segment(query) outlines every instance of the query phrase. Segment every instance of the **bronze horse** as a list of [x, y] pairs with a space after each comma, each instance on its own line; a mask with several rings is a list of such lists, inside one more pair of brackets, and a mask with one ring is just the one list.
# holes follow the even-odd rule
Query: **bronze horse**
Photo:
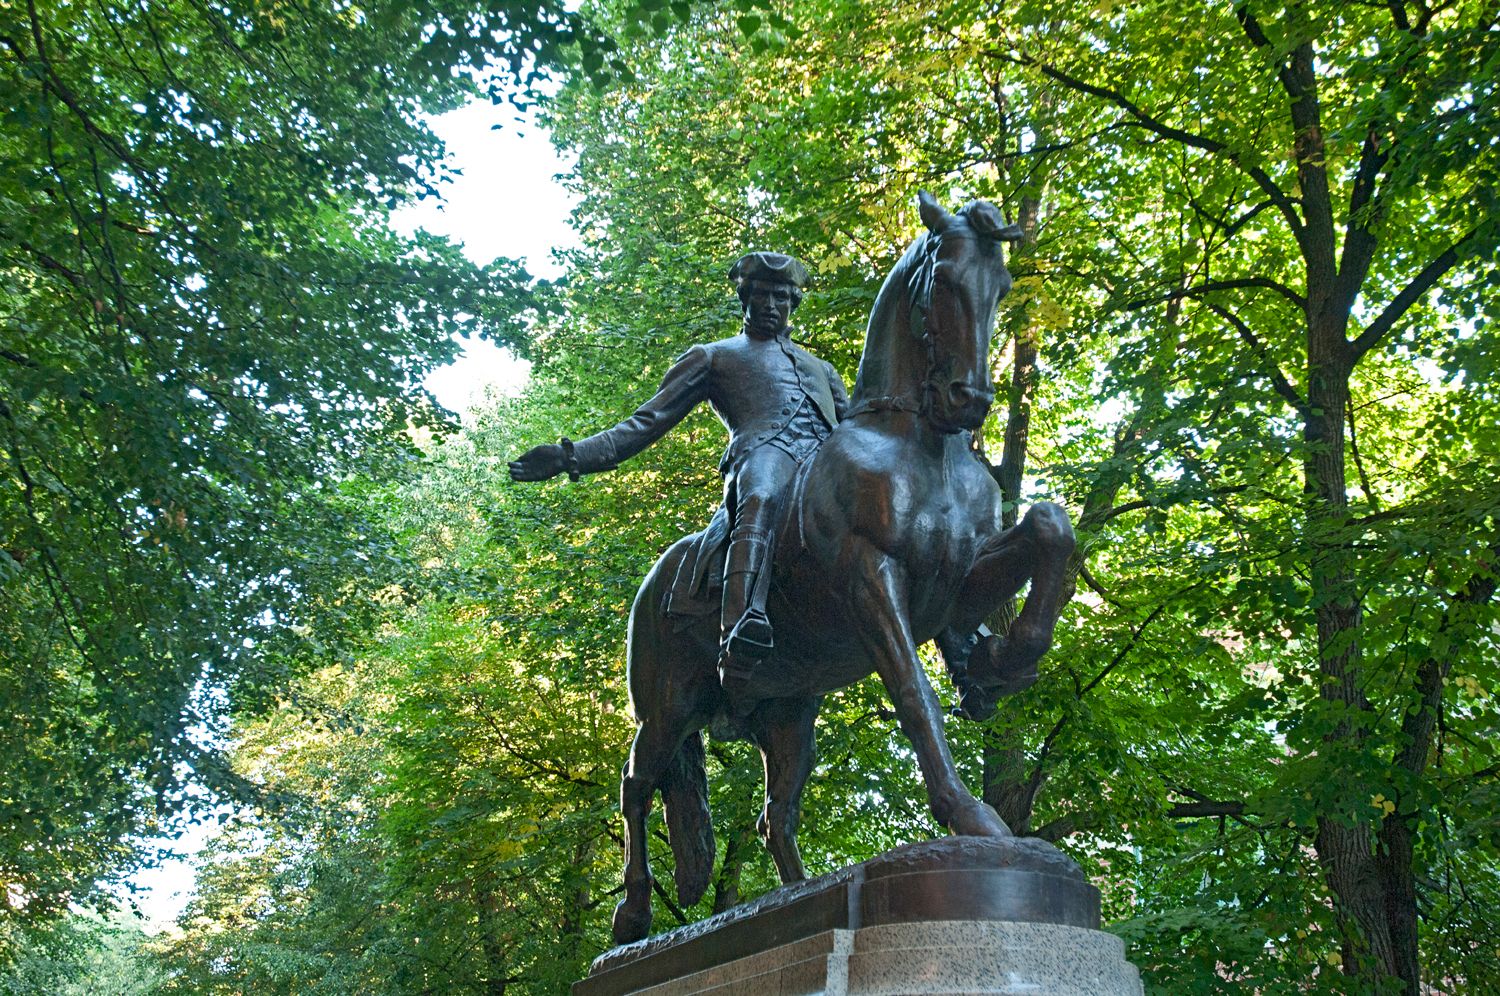
[[976, 201], [951, 214], [923, 193], [919, 211], [927, 231], [910, 246], [887, 278], [874, 305], [850, 411], [795, 481], [780, 529], [768, 607], [778, 639], [774, 656], [757, 667], [742, 701], [727, 701], [716, 672], [720, 627], [713, 613], [688, 622], [664, 614], [665, 597], [694, 538], [688, 537], [670, 547], [647, 576], [632, 607], [628, 643], [629, 690], [638, 725], [620, 788], [625, 831], [625, 894], [613, 916], [614, 941], [625, 944], [648, 935], [651, 917], [646, 825], [654, 793], [662, 791], [681, 902], [695, 903], [708, 886], [714, 856], [701, 731], [716, 719], [759, 746], [765, 763], [765, 805], [757, 824], [784, 883], [806, 878], [795, 838], [803, 789], [813, 763], [814, 722], [824, 694], [878, 672], [918, 758], [933, 815], [954, 834], [1010, 836], [1010, 830], [992, 808], [976, 799], [959, 779], [945, 739], [942, 708], [917, 659], [923, 641], [975, 633], [986, 615], [1030, 580], [1030, 595], [1006, 639], [982, 638], [964, 680], [1007, 693], [1031, 683], [1037, 661], [1050, 645], [1073, 536], [1067, 514], [1055, 504], [1038, 503], [1013, 530], [1002, 530], [1000, 489], [969, 447], [968, 432], [980, 427], [993, 401], [989, 351], [997, 304], [1011, 286], [1000, 243], [1022, 237], [989, 202]]

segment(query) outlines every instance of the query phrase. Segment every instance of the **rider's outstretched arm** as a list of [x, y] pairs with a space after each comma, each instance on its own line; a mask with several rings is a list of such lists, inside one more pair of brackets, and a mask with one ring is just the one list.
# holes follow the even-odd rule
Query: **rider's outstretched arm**
[[519, 481], [545, 480], [565, 471], [573, 476], [609, 470], [640, 452], [659, 439], [678, 423], [700, 402], [707, 399], [711, 357], [702, 346], [693, 346], [679, 357], [665, 375], [657, 393], [630, 416], [613, 427], [575, 442], [565, 439], [561, 444], [544, 444], [534, 448], [508, 465], [512, 479]]

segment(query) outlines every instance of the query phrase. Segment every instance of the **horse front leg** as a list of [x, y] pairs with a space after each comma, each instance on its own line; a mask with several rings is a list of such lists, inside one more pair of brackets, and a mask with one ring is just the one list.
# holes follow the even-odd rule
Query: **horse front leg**
[[761, 707], [752, 719], [752, 738], [762, 753], [765, 771], [765, 804], [756, 826], [771, 855], [783, 884], [806, 879], [806, 874], [796, 840], [801, 814], [801, 797], [815, 759], [814, 728], [822, 697], [770, 700]]
[[1051, 646], [1056, 622], [1060, 614], [1068, 561], [1076, 544], [1068, 514], [1057, 504], [1042, 502], [1033, 506], [1018, 525], [997, 535], [983, 547], [960, 592], [952, 625], [943, 638], [950, 641], [965, 638], [979, 627], [983, 619], [1030, 581], [1031, 586], [1022, 610], [1004, 637], [985, 633], [969, 655], [965, 679], [974, 687], [989, 692], [988, 710], [993, 708], [993, 697], [1020, 691], [1037, 680], [1037, 663]]
[[906, 572], [892, 559], [868, 544], [859, 559], [853, 593], [855, 610], [862, 625], [861, 636], [894, 705], [902, 729], [912, 743], [927, 790], [930, 807], [935, 819], [956, 835], [1012, 837], [1010, 829], [992, 807], [976, 799], [959, 778], [944, 734], [942, 708], [919, 662], [907, 615], [908, 602]]

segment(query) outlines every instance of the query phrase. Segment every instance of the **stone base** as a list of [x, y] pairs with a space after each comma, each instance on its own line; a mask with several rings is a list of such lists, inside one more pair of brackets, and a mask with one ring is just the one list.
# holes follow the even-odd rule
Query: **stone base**
[[922, 994], [1002, 994], [1014, 996], [1141, 996], [1143, 991], [1137, 970], [1125, 959], [1123, 941], [1105, 932], [1051, 924], [949, 921], [830, 931], [681, 978], [636, 991], [637, 996], [856, 996], [915, 996]]
[[791, 996], [795, 994], [1035, 994], [1039, 996], [1141, 996], [1141, 982], [1119, 939], [1098, 930], [1098, 894], [1069, 858], [1038, 839], [949, 838], [904, 847], [816, 880], [788, 885], [719, 916], [606, 952], [596, 960], [588, 977], [573, 986], [573, 996], [687, 996], [706, 992], [719, 996]]

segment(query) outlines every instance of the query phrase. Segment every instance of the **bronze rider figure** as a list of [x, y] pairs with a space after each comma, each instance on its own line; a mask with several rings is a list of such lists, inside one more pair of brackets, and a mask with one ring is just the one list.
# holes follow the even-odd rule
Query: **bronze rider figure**
[[701, 402], [708, 401], [729, 432], [729, 442], [719, 466], [724, 479], [724, 505], [731, 519], [722, 595], [720, 677], [726, 691], [737, 691], [775, 646], [766, 606], [776, 518], [793, 477], [846, 414], [848, 401], [844, 383], [833, 367], [789, 340], [789, 318], [802, 299], [809, 273], [799, 259], [779, 253], [753, 252], [739, 259], [728, 272], [742, 304], [742, 334], [687, 349], [665, 374], [659, 391], [623, 422], [583, 439], [536, 446], [508, 466], [514, 481], [543, 481], [566, 471], [572, 477], [612, 469], [661, 438]]

